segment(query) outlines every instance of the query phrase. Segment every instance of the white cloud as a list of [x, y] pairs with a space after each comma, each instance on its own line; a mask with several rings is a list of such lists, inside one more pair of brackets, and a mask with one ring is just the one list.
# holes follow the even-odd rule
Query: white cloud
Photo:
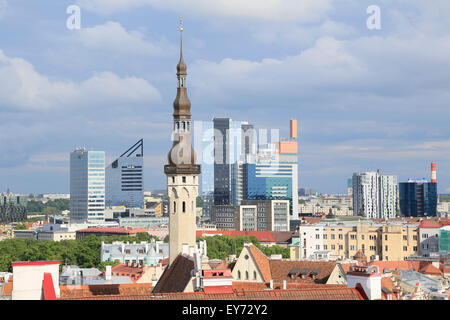
[[72, 81], [52, 81], [35, 70], [34, 66], [26, 60], [19, 58], [8, 58], [0, 49], [0, 111], [13, 109], [24, 110], [47, 110], [59, 108], [91, 106], [95, 104], [100, 107], [104, 104], [110, 104], [160, 101], [161, 97], [157, 89], [145, 80], [141, 78], [131, 77], [122, 77], [110, 72], [102, 72], [80, 83], [76, 83]]
[[165, 54], [169, 51], [175, 52], [176, 47], [164, 39], [153, 42], [146, 40], [145, 34], [140, 31], [136, 30], [127, 31], [119, 22], [108, 21], [105, 24], [92, 27], [83, 28], [74, 34], [78, 41], [84, 46], [91, 49], [97, 49], [114, 54], [121, 53], [121, 54], [146, 55], [161, 55]]
[[213, 1], [209, 0], [129, 0], [125, 1], [121, 0], [78, 0], [77, 3], [85, 9], [102, 14], [109, 14], [113, 13], [145, 6], [151, 6], [158, 9], [167, 10], [212, 18], [218, 17], [223, 18], [253, 19], [258, 20], [286, 22], [286, 21], [307, 22], [316, 21], [323, 17], [332, 7], [331, 0], [263, 0], [217, 0]]

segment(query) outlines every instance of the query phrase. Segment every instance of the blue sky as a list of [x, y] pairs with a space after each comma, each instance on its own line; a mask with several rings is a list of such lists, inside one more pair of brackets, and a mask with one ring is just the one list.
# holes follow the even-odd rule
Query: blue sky
[[[288, 135], [289, 118], [297, 118], [300, 125], [299, 187], [317, 187], [321, 192], [346, 193], [346, 180], [356, 171], [381, 169], [383, 173], [398, 175], [400, 181], [413, 177], [430, 177], [430, 161], [437, 161], [439, 192], [450, 192], [450, 14], [450, 2], [446, 0], [423, 1], [415, 0], [157, 0], [0, 0], [0, 190], [28, 193], [69, 192], [69, 153], [77, 146], [106, 151], [108, 160], [112, 160], [142, 137], [145, 145], [145, 187], [150, 190], [164, 188], [163, 168], [170, 145], [172, 103], [176, 93], [175, 67], [178, 60], [178, 17], [183, 16], [185, 31], [183, 37], [185, 60], [188, 66], [188, 84], [194, 120], [210, 120], [214, 117], [228, 117], [253, 123], [259, 128], [281, 128], [281, 135]], [[81, 30], [70, 30], [66, 28], [67, 7], [74, 4], [81, 7]], [[366, 26], [368, 5], [378, 5], [381, 10], [381, 30], [369, 30]]]

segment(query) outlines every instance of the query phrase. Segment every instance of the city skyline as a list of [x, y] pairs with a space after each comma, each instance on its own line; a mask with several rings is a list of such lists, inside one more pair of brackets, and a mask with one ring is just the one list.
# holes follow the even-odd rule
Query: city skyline
[[[0, 115], [4, 120], [0, 137], [0, 144], [6, 152], [0, 157], [0, 193], [9, 190], [19, 193], [60, 193], [69, 191], [69, 153], [78, 146], [105, 151], [107, 164], [119, 156], [123, 147], [143, 137], [149, 151], [145, 157], [145, 190], [164, 189], [164, 176], [160, 169], [166, 160], [166, 138], [170, 136], [171, 126], [167, 121], [174, 93], [173, 62], [178, 54], [178, 35], [173, 23], [183, 14], [187, 31], [185, 49], [188, 53], [190, 97], [195, 109], [194, 121], [210, 121], [215, 117], [228, 117], [238, 121], [248, 121], [258, 128], [281, 128], [281, 136], [289, 136], [285, 122], [293, 117], [299, 121], [299, 188], [315, 188], [324, 193], [346, 193], [346, 181], [353, 173], [381, 169], [386, 174], [397, 175], [400, 182], [413, 178], [429, 178], [429, 162], [437, 162], [438, 193], [448, 193], [450, 189], [449, 129], [445, 120], [448, 110], [448, 76], [445, 71], [450, 64], [450, 50], [445, 32], [449, 19], [439, 19], [450, 5], [443, 1], [429, 4], [412, 1], [406, 11], [400, 4], [381, 0], [382, 30], [368, 30], [365, 25], [368, 1], [341, 7], [334, 1], [324, 1], [292, 11], [289, 2], [275, 2], [280, 15], [290, 13], [282, 24], [280, 18], [270, 18], [265, 14], [270, 8], [264, 6], [257, 12], [240, 8], [243, 17], [207, 6], [200, 10], [195, 0], [190, 9], [183, 0], [177, 9], [168, 4], [158, 7], [149, 1], [94, 7], [103, 1], [74, 1], [82, 10], [81, 30], [68, 30], [66, 8], [73, 2], [63, 1], [47, 4], [30, 4], [23, 1], [0, 1], [0, 25], [0, 58], [0, 84], [4, 89], [0, 91]], [[115, 10], [127, 9], [123, 14]]]

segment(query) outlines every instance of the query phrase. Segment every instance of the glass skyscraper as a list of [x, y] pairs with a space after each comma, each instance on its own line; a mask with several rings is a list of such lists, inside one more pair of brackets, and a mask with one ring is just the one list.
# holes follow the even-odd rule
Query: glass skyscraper
[[106, 206], [123, 206], [135, 208], [143, 208], [143, 203], [144, 199], [143, 194], [143, 140], [141, 139], [107, 167], [106, 170]]
[[105, 152], [101, 151], [88, 151], [83, 148], [79, 148], [70, 154], [70, 219], [71, 223], [95, 223], [104, 222], [105, 196]]
[[424, 180], [410, 180], [407, 182], [403, 182], [399, 184], [400, 198], [400, 208], [402, 216], [410, 217], [437, 216], [437, 183], [433, 182], [428, 182]]

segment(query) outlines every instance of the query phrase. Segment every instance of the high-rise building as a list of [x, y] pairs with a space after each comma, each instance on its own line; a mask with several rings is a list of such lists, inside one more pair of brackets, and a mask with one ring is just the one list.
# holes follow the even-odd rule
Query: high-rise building
[[105, 196], [105, 151], [88, 151], [83, 148], [78, 148], [70, 154], [70, 219], [71, 223], [93, 223], [104, 222]]
[[352, 189], [353, 197], [353, 203], [354, 215], [361, 215], [370, 218], [394, 218], [397, 213], [397, 177], [389, 175], [381, 175], [379, 170], [377, 171], [358, 173], [354, 173], [352, 181], [353, 185]]
[[214, 150], [215, 154], [214, 169], [214, 205], [227, 205], [232, 204], [232, 165], [241, 159], [242, 143], [242, 125], [240, 121], [234, 121], [229, 118], [213, 118], [214, 128]]
[[143, 140], [141, 139], [126, 151], [106, 168], [106, 206], [122, 206], [138, 208], [143, 208], [143, 170], [144, 166], [143, 161]]
[[186, 81], [187, 73], [187, 67], [183, 59], [182, 46], [182, 28], [180, 28], [180, 58], [177, 68], [177, 95], [173, 104], [174, 109], [173, 118], [173, 145], [168, 155], [168, 165], [164, 165], [164, 172], [167, 177], [167, 192], [169, 200], [170, 213], [169, 234], [169, 264], [171, 264], [182, 251], [183, 246], [196, 247], [196, 200], [198, 193], [200, 166], [196, 164], [196, 156], [191, 143], [191, 103], [187, 95]]
[[397, 214], [397, 195], [398, 187], [397, 176], [391, 175], [380, 175], [380, 181], [379, 185], [380, 189], [379, 193], [380, 199], [380, 206], [379, 204], [380, 212], [380, 218], [395, 218]]
[[255, 163], [249, 163], [243, 164], [242, 174], [244, 179], [242, 184], [243, 192], [243, 199], [252, 200], [289, 200], [290, 204], [290, 219], [298, 219], [298, 149], [297, 142], [292, 133], [290, 138], [283, 140], [276, 144], [259, 145], [258, 152]]
[[408, 217], [414, 217], [437, 216], [437, 183], [431, 182], [424, 180], [414, 180], [410, 179], [408, 182], [402, 182], [399, 184], [400, 196], [400, 210], [402, 215]]

